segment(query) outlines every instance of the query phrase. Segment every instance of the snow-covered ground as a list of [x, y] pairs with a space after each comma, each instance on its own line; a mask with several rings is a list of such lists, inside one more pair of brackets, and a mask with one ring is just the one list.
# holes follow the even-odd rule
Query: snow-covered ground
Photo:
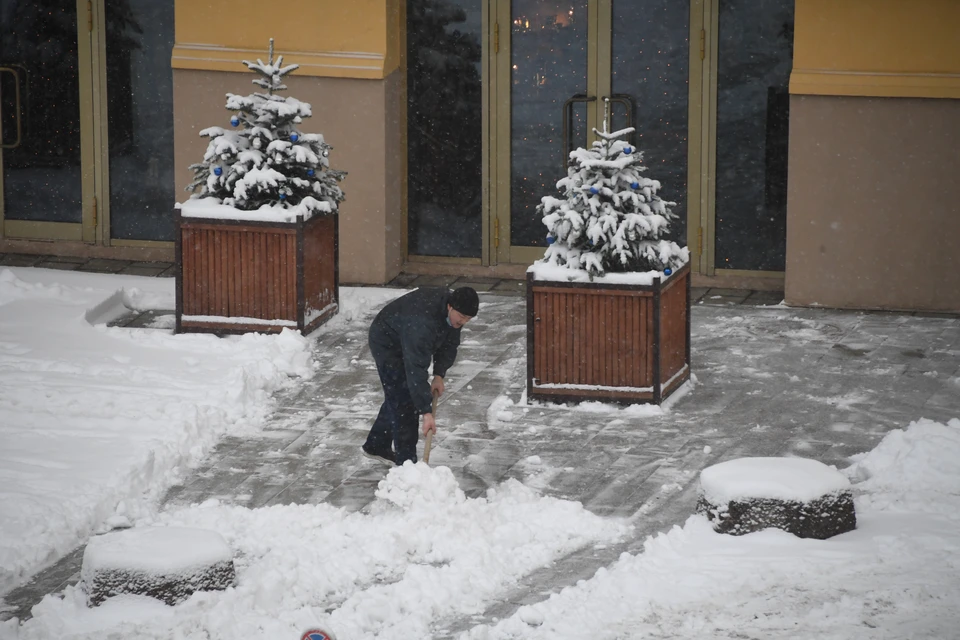
[[111, 518], [137, 517], [173, 483], [186, 465], [196, 461], [226, 432], [255, 428], [271, 409], [270, 393], [300, 377], [311, 375], [308, 341], [293, 331], [272, 338], [253, 334], [224, 340], [208, 335], [173, 335], [166, 330], [108, 328], [104, 322], [124, 307], [172, 309], [175, 283], [169, 279], [74, 273], [39, 269], [5, 269], [0, 272], [0, 594], [80, 543]]
[[[203, 335], [172, 336], [169, 331], [109, 328], [101, 323], [121, 301], [135, 308], [172, 308], [172, 280], [23, 269], [0, 270], [0, 588], [1, 593], [95, 532], [120, 524], [199, 527], [218, 531], [235, 551], [238, 585], [224, 592], [200, 593], [174, 608], [131, 595], [114, 598], [98, 608], [88, 608], [78, 586], [44, 599], [27, 622], [0, 622], [0, 638], [297, 638], [308, 628], [321, 627], [344, 639], [445, 636], [444, 621], [461, 620], [503, 600], [519, 579], [578, 548], [615, 544], [631, 535], [630, 521], [598, 517], [574, 502], [547, 497], [517, 480], [508, 480], [480, 498], [466, 498], [449, 469], [419, 464], [389, 471], [369, 512], [351, 512], [328, 505], [282, 505], [253, 509], [211, 501], [157, 512], [156, 499], [224, 434], [252, 431], [273, 408], [271, 393], [315, 372], [307, 340], [294, 333], [221, 339]], [[941, 423], [920, 419], [888, 434], [873, 451], [859, 455], [842, 472], [850, 479], [856, 499], [858, 530], [825, 541], [805, 540], [772, 530], [737, 537], [717, 535], [700, 515], [647, 540], [642, 553], [626, 554], [591, 578], [523, 607], [512, 617], [468, 630], [463, 638], [820, 638], [851, 639], [956, 638], [960, 624], [960, 418]], [[343, 289], [344, 310], [336, 323], [360, 322], [358, 306], [387, 300], [400, 291]]]
[[859, 528], [825, 541], [802, 539], [773, 528], [739, 537], [715, 534], [703, 516], [692, 516], [681, 526], [648, 539], [641, 555], [624, 554], [613, 566], [599, 570], [594, 578], [553, 595], [543, 603], [523, 608], [516, 615], [492, 627], [475, 628], [466, 636], [472, 640], [499, 638], [715, 638], [875, 640], [953, 639], [960, 635], [960, 419], [945, 425], [923, 419], [888, 434], [875, 450], [858, 456], [844, 472], [853, 483]]

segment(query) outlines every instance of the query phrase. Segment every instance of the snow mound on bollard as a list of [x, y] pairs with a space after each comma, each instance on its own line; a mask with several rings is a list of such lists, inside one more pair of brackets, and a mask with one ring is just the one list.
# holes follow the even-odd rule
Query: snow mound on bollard
[[716, 464], [702, 470], [700, 479], [703, 496], [714, 504], [722, 504], [735, 500], [750, 498], [765, 498], [808, 502], [825, 494], [850, 489], [850, 483], [846, 477], [835, 469], [815, 460], [802, 458], [760, 457], [746, 457]]
[[236, 577], [231, 549], [220, 534], [212, 530], [182, 527], [145, 527], [112, 532], [92, 538], [85, 549], [80, 579], [92, 605], [97, 606], [110, 597], [125, 594], [150, 596], [172, 606], [179, 603], [198, 590], [223, 590], [235, 583]]
[[413, 464], [409, 463], [392, 469], [380, 483], [375, 494], [377, 498], [387, 501], [405, 510], [425, 506], [456, 505], [465, 502], [466, 498], [459, 486], [451, 470], [447, 467], [431, 467], [424, 463]]
[[800, 458], [771, 458], [743, 458], [720, 463], [704, 469], [700, 476], [701, 490], [696, 512], [707, 516], [718, 533], [741, 535], [769, 528], [778, 528], [803, 538], [825, 539], [856, 528], [856, 518], [849, 480], [837, 470], [815, 460]]

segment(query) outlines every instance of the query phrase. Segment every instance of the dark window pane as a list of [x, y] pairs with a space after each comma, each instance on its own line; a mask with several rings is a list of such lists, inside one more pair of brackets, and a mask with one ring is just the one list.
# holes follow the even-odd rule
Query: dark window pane
[[[21, 144], [14, 149], [1, 149], [3, 164], [3, 199], [4, 215], [7, 220], [20, 220], [80, 223], [82, 218], [81, 199], [81, 134], [76, 1], [72, 0], [50, 0], [41, 3], [22, 0], [0, 0], [0, 65], [17, 70], [21, 89], [20, 102]], [[16, 77], [9, 71], [0, 74], [0, 106], [3, 110], [3, 137], [5, 144], [15, 142], [14, 126]]]
[[613, 9], [612, 87], [616, 101], [612, 104], [612, 131], [626, 126], [629, 107], [635, 130], [632, 141], [643, 154], [647, 177], [661, 182], [660, 197], [678, 204], [671, 209], [679, 216], [671, 226], [670, 238], [686, 246], [687, 176], [689, 76], [689, 3], [672, 0], [645, 0], [640, 11], [633, 0], [614, 0]]
[[481, 64], [481, 0], [410, 0], [407, 7], [408, 177], [408, 252], [414, 255], [477, 257], [481, 256], [482, 174]]
[[720, 3], [717, 116], [716, 187], [716, 268], [783, 271], [785, 264], [786, 196], [789, 103], [788, 82], [792, 64], [794, 0], [725, 0]]
[[[566, 174], [563, 141], [563, 106], [570, 97], [586, 93], [587, 47], [587, 1], [514, 0], [512, 4], [511, 47], [511, 244], [522, 246], [546, 246], [546, 229], [535, 209], [544, 195], [557, 195], [556, 182]], [[574, 109], [570, 148], [586, 144], [584, 120], [587, 109], [579, 102]]]
[[175, 201], [173, 147], [173, 103], [171, 55], [174, 38], [174, 2], [170, 0], [106, 0], [106, 43], [111, 237], [120, 239], [173, 240], [173, 205]]

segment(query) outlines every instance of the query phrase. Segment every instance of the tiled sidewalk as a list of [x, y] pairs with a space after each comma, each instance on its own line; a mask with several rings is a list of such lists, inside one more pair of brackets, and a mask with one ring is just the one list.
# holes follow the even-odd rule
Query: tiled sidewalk
[[[472, 324], [439, 415], [442, 430], [436, 439], [430, 462], [450, 468], [464, 494], [474, 499], [510, 477], [526, 483], [547, 495], [576, 501], [599, 515], [630, 518], [637, 535], [605, 549], [584, 549], [528, 576], [478, 617], [443, 621], [447, 632], [432, 637], [449, 639], [480, 622], [501, 618], [612, 563], [622, 551], [639, 552], [645, 537], [682, 522], [696, 508], [698, 472], [708, 464], [737, 457], [799, 455], [843, 467], [851, 455], [873, 448], [884, 434], [921, 416], [943, 422], [957, 415], [959, 318], [761, 306], [778, 302], [777, 295], [714, 289], [693, 292], [699, 302], [692, 310], [692, 347], [696, 388], [664, 414], [597, 413], [558, 405], [520, 403], [525, 386], [525, 303], [519, 296], [480, 293], [485, 309]], [[278, 408], [257, 435], [228, 436], [164, 498], [166, 507], [178, 507], [211, 499], [252, 508], [281, 504], [327, 504], [361, 512], [369, 507], [386, 469], [363, 458], [358, 451], [383, 396], [364, 337], [376, 307], [336, 325], [328, 325], [311, 335], [316, 361], [326, 363], [314, 378], [278, 396]], [[0, 616], [26, 617], [41, 598], [77, 581], [83, 551], [80, 547], [6, 597]], [[462, 283], [411, 278], [405, 285]]]
[[174, 264], [167, 262], [144, 262], [108, 259], [45, 255], [36, 255], [13, 253], [0, 254], [0, 266], [32, 267], [87, 272], [125, 274], [123, 275], [174, 277]]
[[[638, 550], [645, 536], [682, 521], [695, 507], [697, 471], [718, 460], [749, 455], [801, 455], [840, 465], [852, 454], [870, 449], [890, 429], [902, 427], [919, 416], [944, 421], [956, 415], [958, 318], [949, 314], [879, 313], [776, 307], [783, 293], [710, 288], [693, 288], [692, 330], [696, 389], [667, 414], [638, 417], [578, 413], [565, 406], [512, 407], [524, 390], [525, 283], [521, 281], [401, 274], [388, 285], [397, 287], [473, 285], [480, 290], [486, 309], [471, 326], [472, 340], [462, 346], [462, 360], [439, 417], [446, 430], [437, 439], [431, 462], [450, 467], [464, 493], [473, 498], [508, 478], [522, 479], [549, 495], [575, 500], [598, 514], [632, 518], [638, 535], [619, 546], [576, 553], [526, 579], [482, 616], [483, 621], [501, 617], [614, 561], [620, 552]], [[355, 511], [365, 509], [385, 471], [360, 457], [358, 450], [380, 401], [379, 383], [363, 337], [376, 308], [334, 330], [321, 330], [312, 335], [317, 359], [329, 365], [312, 380], [284, 394], [258, 437], [225, 437], [208, 457], [165, 497], [167, 505], [183, 505], [214, 498], [249, 507], [323, 502]], [[0, 615], [24, 617], [43, 596], [76, 582], [83, 551], [80, 547], [5, 598], [6, 608]], [[145, 275], [170, 274], [173, 265], [96, 260], [77, 261], [6, 254], [0, 263]], [[449, 637], [477, 623], [477, 619], [448, 621]]]

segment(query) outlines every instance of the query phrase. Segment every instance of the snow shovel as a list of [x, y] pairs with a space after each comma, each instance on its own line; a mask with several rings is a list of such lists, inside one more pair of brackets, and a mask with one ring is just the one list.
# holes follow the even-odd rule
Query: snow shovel
[[[425, 441], [423, 461], [427, 464], [429, 464], [429, 459], [432, 443], [433, 431], [427, 433]], [[437, 409], [437, 404], [439, 395], [439, 391], [433, 390], [432, 413], [436, 425]]]

